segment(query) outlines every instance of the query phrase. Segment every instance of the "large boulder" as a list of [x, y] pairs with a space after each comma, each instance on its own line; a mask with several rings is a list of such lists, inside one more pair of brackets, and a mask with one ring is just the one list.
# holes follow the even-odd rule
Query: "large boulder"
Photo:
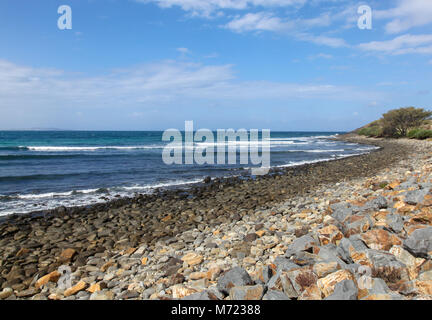
[[432, 227], [428, 227], [426, 228], [418, 229], [411, 233], [411, 235], [404, 241], [404, 245], [406, 249], [418, 257], [429, 257], [429, 253], [432, 252]]
[[334, 291], [332, 294], [325, 298], [325, 300], [357, 300], [358, 294], [358, 289], [356, 285], [353, 280], [342, 280], [342, 281], [336, 284], [335, 287]]

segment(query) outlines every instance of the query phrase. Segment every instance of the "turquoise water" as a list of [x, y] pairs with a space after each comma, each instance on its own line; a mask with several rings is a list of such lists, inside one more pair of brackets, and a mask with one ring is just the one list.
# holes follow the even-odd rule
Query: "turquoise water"
[[[88, 204], [105, 201], [116, 196], [131, 196], [135, 193], [147, 193], [158, 187], [169, 187], [199, 182], [206, 176], [225, 176], [247, 174], [249, 166], [239, 164], [233, 165], [166, 165], [161, 158], [162, 150], [166, 143], [162, 141], [162, 132], [104, 132], [82, 131], [0, 131], [0, 215], [48, 209], [62, 205], [69, 206]], [[305, 163], [335, 159], [370, 151], [373, 147], [362, 146], [344, 142], [327, 140], [339, 132], [271, 132], [271, 166], [288, 166]]]

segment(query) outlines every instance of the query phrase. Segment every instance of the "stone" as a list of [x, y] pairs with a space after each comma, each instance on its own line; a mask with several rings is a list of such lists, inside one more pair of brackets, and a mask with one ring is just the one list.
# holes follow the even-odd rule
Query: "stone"
[[418, 229], [412, 232], [412, 234], [404, 241], [404, 245], [407, 250], [411, 252], [416, 256], [420, 257], [424, 257], [426, 258], [430, 256], [430, 252], [432, 252], [432, 227], [428, 227], [426, 228]]
[[36, 281], [35, 286], [38, 289], [42, 286], [47, 284], [49, 282], [57, 282], [61, 275], [58, 271], [54, 271], [42, 277]]
[[352, 235], [359, 234], [368, 230], [373, 226], [373, 222], [371, 218], [369, 216], [359, 215], [351, 215], [345, 219], [344, 224], [343, 230], [344, 232], [344, 236], [348, 238], [352, 236]]
[[317, 231], [319, 240], [321, 244], [322, 245], [326, 245], [329, 243], [337, 244], [337, 242], [343, 238], [343, 235], [341, 231], [334, 225], [330, 225], [318, 230]]
[[62, 263], [67, 263], [71, 261], [72, 261], [73, 257], [77, 254], [77, 251], [76, 250], [72, 248], [69, 248], [62, 251], [59, 257], [59, 262]]
[[404, 222], [401, 216], [396, 214], [390, 214], [386, 216], [386, 222], [390, 228], [394, 231], [398, 233], [402, 231], [403, 231], [404, 223]]
[[177, 285], [175, 285], [171, 288], [172, 290], [172, 295], [174, 299], [180, 299], [195, 293], [198, 291], [180, 284]]
[[29, 289], [16, 293], [16, 296], [19, 298], [27, 298], [36, 295], [39, 291], [35, 288], [29, 288]]
[[232, 288], [238, 286], [245, 286], [252, 285], [253, 282], [247, 271], [239, 267], [235, 267], [220, 277], [216, 287], [224, 294], [228, 295], [231, 289]]
[[397, 258], [397, 260], [401, 262], [407, 266], [408, 268], [409, 275], [410, 279], [414, 279], [417, 278], [418, 274], [418, 268], [425, 260], [422, 258], [416, 258], [413, 256], [406, 250], [401, 246], [394, 246], [388, 251], [392, 254]]
[[336, 271], [339, 269], [340, 269], [340, 265], [336, 262], [334, 261], [332, 262], [326, 262], [316, 263], [313, 267], [313, 272], [320, 278], [327, 276], [327, 275]]
[[279, 257], [276, 257], [273, 263], [276, 267], [276, 271], [289, 271], [292, 269], [298, 268], [300, 266], [292, 262], [292, 260], [288, 259], [287, 258], [282, 256], [277, 256]]
[[114, 300], [114, 293], [110, 291], [96, 291], [90, 295], [89, 300], [103, 301], [110, 300]]
[[247, 234], [244, 238], [244, 241], [248, 242], [252, 242], [256, 240], [258, 237], [259, 236], [255, 233], [249, 233], [251, 234]]
[[369, 248], [377, 250], [383, 250], [388, 251], [392, 246], [397, 245], [401, 245], [402, 241], [395, 235], [381, 229], [374, 229], [362, 234], [361, 233], [361, 238], [366, 244]]
[[85, 290], [87, 286], [87, 283], [83, 281], [79, 281], [76, 285], [64, 291], [64, 296], [67, 297], [74, 295], [79, 292]]
[[194, 293], [183, 298], [181, 299], [184, 300], [219, 300], [219, 298], [211, 291], [207, 291], [207, 290], [205, 291]]
[[262, 298], [264, 291], [264, 287], [261, 285], [256, 285], [254, 286], [239, 286], [231, 288], [230, 293], [229, 295], [231, 300], [259, 300]]
[[408, 191], [405, 195], [404, 202], [410, 205], [412, 205], [423, 204], [425, 200], [425, 196], [430, 192], [430, 189], [422, 189], [418, 190]]
[[325, 300], [357, 300], [358, 294], [358, 289], [354, 281], [352, 280], [342, 280], [335, 285], [333, 293], [325, 298]]
[[331, 208], [333, 212], [332, 215], [333, 218], [340, 222], [344, 222], [344, 220], [353, 214], [353, 210], [350, 204], [340, 202], [342, 203], [337, 203], [332, 205]]
[[317, 284], [319, 288], [325, 297], [329, 296], [330, 295], [334, 292], [336, 284], [344, 280], [355, 280], [354, 276], [353, 275], [350, 271], [346, 270], [340, 270], [330, 274], [325, 277], [318, 280]]
[[13, 289], [11, 288], [4, 288], [0, 293], [0, 300], [6, 299], [10, 297], [13, 293]]
[[201, 264], [203, 260], [203, 256], [200, 255], [195, 253], [189, 253], [187, 254], [180, 259], [185, 262], [190, 266], [193, 266]]
[[262, 300], [290, 300], [289, 298], [284, 292], [275, 290], [268, 290], [264, 296], [263, 296]]
[[290, 244], [286, 252], [285, 256], [289, 258], [291, 256], [295, 253], [302, 251], [306, 251], [314, 246], [319, 245], [315, 239], [311, 236], [309, 235], [305, 235], [293, 241], [295, 242]]

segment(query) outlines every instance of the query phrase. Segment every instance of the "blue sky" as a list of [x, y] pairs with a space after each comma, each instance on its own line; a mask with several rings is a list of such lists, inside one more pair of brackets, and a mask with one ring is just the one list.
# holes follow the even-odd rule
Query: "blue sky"
[[[52, 128], [106, 130], [164, 130], [170, 128], [183, 128], [185, 120], [193, 120], [198, 128], [250, 128], [279, 130], [340, 131], [351, 130], [377, 118], [389, 109], [411, 105], [430, 109], [432, 93], [432, 0], [365, 1], [330, 0], [53, 0], [2, 0], [0, 6], [0, 129], [30, 128]], [[359, 5], [370, 5], [373, 14], [372, 30], [362, 30], [357, 27]], [[72, 30], [58, 30], [59, 5], [69, 5], [72, 10]]]

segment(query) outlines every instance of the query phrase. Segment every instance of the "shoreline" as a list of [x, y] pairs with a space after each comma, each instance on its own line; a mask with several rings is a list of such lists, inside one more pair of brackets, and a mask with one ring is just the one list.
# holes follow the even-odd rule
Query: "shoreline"
[[[197, 189], [206, 189], [209, 185], [217, 188], [219, 184], [227, 183], [231, 186], [233, 182], [240, 183], [246, 180], [258, 180], [263, 177], [269, 177], [280, 174], [283, 175], [290, 169], [298, 169], [305, 166], [343, 160], [350, 158], [367, 155], [374, 152], [380, 151], [383, 147], [379, 147], [379, 149], [371, 150], [365, 153], [347, 156], [336, 159], [314, 161], [303, 164], [284, 165], [272, 167], [269, 172], [263, 176], [259, 176], [255, 179], [252, 178], [248, 169], [246, 174], [244, 172], [234, 176], [212, 177], [206, 177], [201, 181], [175, 185], [168, 187], [154, 188], [150, 193], [140, 194], [134, 196], [116, 197], [110, 200], [81, 206], [59, 206], [54, 208], [20, 213], [18, 212], [0, 216], [0, 224], [13, 220], [30, 219], [43, 216], [54, 215], [65, 212], [88, 211], [88, 210], [95, 211], [105, 210], [111, 208], [116, 208], [135, 203], [142, 203], [146, 201], [153, 202], [155, 198], [172, 197], [180, 194], [187, 195], [192, 195], [197, 192]], [[327, 138], [330, 140], [340, 140], [348, 142], [354, 142], [360, 145], [375, 146], [379, 146], [365, 141], [361, 142], [345, 140], [350, 134], [342, 134], [335, 137]], [[211, 182], [205, 182], [207, 178], [211, 178]]]
[[[300, 201], [329, 186], [343, 184], [375, 175], [402, 161], [406, 161], [415, 153], [417, 143], [364, 138], [352, 135], [343, 135], [337, 139], [382, 147], [369, 153], [336, 160], [285, 168], [277, 171], [284, 173], [263, 176], [253, 180], [230, 178], [220, 182], [208, 184], [188, 190], [192, 198], [180, 190], [129, 199], [120, 199], [111, 204], [96, 205], [91, 208], [62, 208], [56, 210], [56, 214], [9, 217], [0, 226], [0, 257], [2, 257], [0, 285], [4, 288], [13, 288], [15, 298], [47, 298], [51, 288], [44, 293], [34, 289], [34, 285], [42, 275], [54, 273], [61, 264], [69, 264], [74, 272], [87, 274], [86, 284], [110, 281], [100, 274], [105, 264], [112, 260], [130, 259], [140, 256], [139, 265], [146, 266], [142, 261], [143, 252], [150, 260], [147, 264], [160, 270], [148, 273], [144, 280], [144, 290], [152, 289], [165, 273], [162, 266], [180, 255], [174, 254], [166, 260], [162, 258], [153, 262], [154, 256], [160, 247], [174, 246], [175, 251], [182, 251], [197, 242], [203, 234], [211, 234], [225, 226], [240, 223], [252, 216], [283, 207], [285, 202], [296, 201], [296, 208], [306, 208], [310, 201]], [[243, 259], [249, 256], [242, 240], [242, 246], [230, 248]], [[129, 287], [118, 294], [114, 291], [113, 298], [121, 298], [125, 291], [132, 292], [140, 291]], [[62, 255], [66, 249], [72, 249], [74, 253], [66, 261]], [[305, 232], [301, 227], [289, 233], [296, 236]], [[220, 244], [215, 244], [204, 250], [220, 249]], [[142, 290], [138, 296], [145, 298]], [[156, 278], [155, 283], [151, 283], [151, 278]], [[268, 234], [275, 233], [267, 229]], [[134, 266], [138, 271], [141, 266]], [[112, 288], [117, 289], [115, 282]]]

